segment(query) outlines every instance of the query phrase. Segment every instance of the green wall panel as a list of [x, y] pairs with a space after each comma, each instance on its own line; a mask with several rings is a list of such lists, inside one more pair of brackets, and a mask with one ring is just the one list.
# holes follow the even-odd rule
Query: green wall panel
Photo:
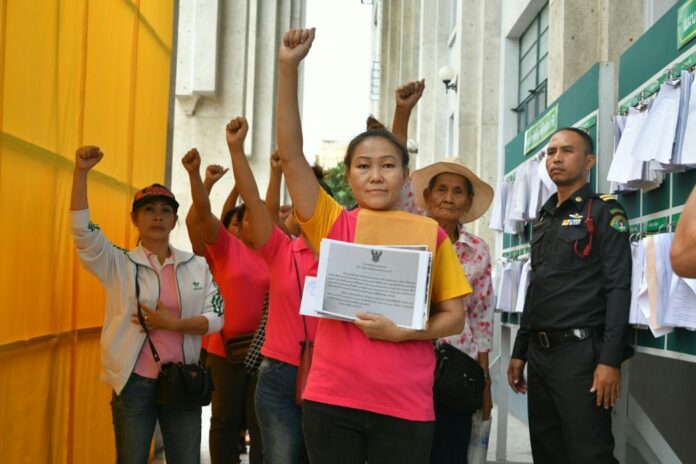
[[672, 333], [668, 334], [667, 344], [667, 348], [672, 351], [680, 352], [693, 355], [696, 355], [696, 333], [683, 328], [676, 328]]
[[677, 10], [686, 0], [680, 0], [647, 31], [620, 57], [619, 101], [636, 89], [642, 86], [664, 67], [695, 43], [693, 39], [680, 50], [677, 49], [676, 30]]
[[668, 176], [659, 188], [643, 193], [643, 204], [642, 215], [653, 214], [670, 208], [670, 194], [669, 196], [671, 179]]
[[677, 175], [673, 175], [672, 179], [674, 183], [673, 192], [673, 204], [677, 206], [685, 204], [689, 195], [696, 184], [696, 170], [692, 170]]

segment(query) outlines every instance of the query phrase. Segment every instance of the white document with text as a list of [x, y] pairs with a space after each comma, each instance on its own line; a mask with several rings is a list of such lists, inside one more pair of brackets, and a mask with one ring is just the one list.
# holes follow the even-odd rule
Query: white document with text
[[357, 313], [361, 311], [385, 316], [401, 327], [421, 330], [425, 328], [429, 312], [429, 285], [432, 253], [410, 247], [395, 247], [357, 244], [327, 239], [322, 239], [321, 246], [318, 274], [314, 290], [314, 298], [309, 297], [302, 314], [342, 319], [355, 320]]

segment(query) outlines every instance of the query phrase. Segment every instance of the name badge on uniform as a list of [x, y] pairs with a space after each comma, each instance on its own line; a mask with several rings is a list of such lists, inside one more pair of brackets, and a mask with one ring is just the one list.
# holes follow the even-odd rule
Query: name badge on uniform
[[570, 214], [568, 218], [568, 219], [563, 220], [561, 224], [563, 226], [578, 226], [582, 224], [582, 222], [583, 216], [579, 214]]

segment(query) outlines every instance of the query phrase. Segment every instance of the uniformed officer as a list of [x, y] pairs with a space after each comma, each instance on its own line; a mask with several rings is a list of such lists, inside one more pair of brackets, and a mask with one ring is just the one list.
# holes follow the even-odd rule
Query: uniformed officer
[[[627, 219], [623, 208], [612, 196], [595, 194], [587, 182], [589, 171], [596, 162], [591, 138], [583, 131], [575, 128], [563, 128], [553, 135], [547, 148], [546, 167], [558, 190], [543, 206], [533, 227], [531, 243], [531, 275], [519, 331], [516, 338], [508, 371], [509, 384], [516, 393], [528, 393], [529, 424], [533, 458], [536, 463], [598, 463], [617, 462], [613, 455], [614, 442], [611, 430], [611, 408], [620, 397], [620, 364], [629, 352], [627, 341], [630, 298], [631, 260]], [[528, 382], [524, 378], [523, 369], [528, 362]]]

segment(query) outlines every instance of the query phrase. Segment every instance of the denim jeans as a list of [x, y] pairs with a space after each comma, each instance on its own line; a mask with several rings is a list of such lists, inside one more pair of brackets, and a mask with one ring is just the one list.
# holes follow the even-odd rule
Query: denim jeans
[[436, 418], [433, 445], [430, 457], [430, 464], [466, 464], [468, 457], [468, 450], [471, 434], [473, 413], [464, 413], [455, 411], [435, 403], [435, 410]]
[[303, 420], [307, 446], [310, 460], [313, 464], [362, 464], [366, 462], [377, 464], [422, 464], [428, 462], [433, 438], [433, 422], [412, 421], [362, 410], [343, 407], [305, 400], [303, 404]]
[[196, 464], [200, 462], [201, 406], [168, 406], [158, 405], [156, 401], [156, 380], [145, 378], [133, 373], [130, 377], [120, 395], [113, 394], [111, 403], [113, 424], [115, 432], [117, 456], [117, 464], [146, 464], [155, 427], [155, 423], [159, 420], [163, 438], [167, 464], [190, 463]]
[[293, 464], [306, 462], [306, 455], [302, 425], [302, 408], [295, 403], [295, 386], [297, 367], [273, 359], [265, 358], [262, 362], [259, 370], [255, 397], [257, 418], [261, 432], [263, 444], [263, 456], [265, 464]]
[[208, 352], [206, 361], [215, 387], [212, 397], [212, 412], [209, 436], [209, 446], [212, 464], [239, 462], [239, 435], [245, 418], [251, 441], [249, 460], [251, 464], [262, 464], [262, 442], [258, 428], [254, 407], [255, 378], [247, 373], [243, 364], [232, 364], [222, 357]]

